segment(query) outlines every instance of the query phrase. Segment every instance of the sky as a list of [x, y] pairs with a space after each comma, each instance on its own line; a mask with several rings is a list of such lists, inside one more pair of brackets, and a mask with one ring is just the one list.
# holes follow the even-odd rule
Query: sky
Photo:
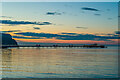
[[23, 43], [23, 44], [27, 43], [31, 44], [32, 43], [63, 43], [82, 44], [94, 44], [92, 43], [105, 44], [116, 45], [119, 38], [118, 36], [120, 32], [118, 30], [118, 17], [119, 19], [118, 12], [118, 2], [2, 2], [2, 15], [0, 16], [2, 25], [2, 32], [5, 33], [11, 34], [14, 39], [19, 43]]

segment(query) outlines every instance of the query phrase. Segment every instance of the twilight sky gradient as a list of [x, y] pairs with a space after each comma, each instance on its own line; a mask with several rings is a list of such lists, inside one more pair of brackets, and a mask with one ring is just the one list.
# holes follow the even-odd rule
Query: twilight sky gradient
[[2, 26], [2, 30], [4, 33], [8, 33], [12, 35], [14, 39], [18, 41], [18, 42], [29, 43], [33, 42], [38, 43], [65, 43], [84, 44], [90, 44], [94, 43], [105, 44], [117, 44], [118, 34], [116, 34], [118, 30], [118, 3], [116, 2], [3, 2], [2, 5], [2, 13], [1, 18]]

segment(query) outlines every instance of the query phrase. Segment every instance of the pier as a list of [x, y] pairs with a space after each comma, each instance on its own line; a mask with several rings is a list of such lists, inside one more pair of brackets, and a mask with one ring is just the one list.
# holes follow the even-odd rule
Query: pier
[[61, 45], [4, 45], [0, 46], [0, 48], [7, 48], [20, 47], [47, 47], [56, 48], [60, 47], [63, 48], [61, 47], [66, 48], [64, 47], [71, 48], [75, 47], [88, 48], [108, 48], [106, 46], [102, 45], [93, 44], [91, 45], [65, 45], [67, 46], [63, 45], [65, 46]]

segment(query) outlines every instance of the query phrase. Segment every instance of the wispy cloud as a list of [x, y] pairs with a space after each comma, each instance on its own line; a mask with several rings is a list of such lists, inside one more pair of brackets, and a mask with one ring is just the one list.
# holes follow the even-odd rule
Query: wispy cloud
[[110, 11], [110, 9], [107, 9], [107, 11]]
[[37, 25], [51, 25], [53, 23], [47, 22], [36, 22], [24, 21], [19, 21], [7, 20], [0, 20], [0, 23], [4, 24], [15, 25], [26, 25], [30, 24]]
[[78, 28], [87, 29], [87, 27], [75, 27]]
[[40, 28], [38, 27], [34, 27], [32, 28], [40, 30]]
[[11, 30], [7, 31], [2, 31], [3, 33], [14, 32], [20, 32], [22, 30]]
[[95, 14], [93, 15], [99, 16], [102, 14]]
[[94, 8], [84, 7], [80, 9], [84, 10], [93, 11], [101, 11], [99, 10]]
[[108, 20], [112, 20], [112, 18], [108, 18]]
[[46, 15], [61, 15], [63, 13], [55, 12], [47, 12]]
[[4, 16], [0, 16], [0, 17], [5, 18], [12, 18], [14, 17]]

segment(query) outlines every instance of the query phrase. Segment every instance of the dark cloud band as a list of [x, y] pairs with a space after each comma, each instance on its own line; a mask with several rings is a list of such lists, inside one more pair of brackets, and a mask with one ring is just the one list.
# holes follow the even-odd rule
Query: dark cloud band
[[55, 12], [47, 12], [46, 15], [61, 15], [61, 13]]
[[15, 34], [19, 36], [19, 35], [24, 36], [26, 36], [40, 39], [44, 38], [48, 39], [52, 38], [50, 39], [55, 38], [61, 40], [88, 40], [101, 41], [112, 41], [109, 39], [120, 39], [118, 36], [119, 35], [114, 34], [113, 36], [109, 35], [111, 36], [107, 35], [109, 36], [98, 36], [94, 34], [84, 34], [70, 33], [64, 33], [58, 34], [44, 33], [36, 33], [28, 32], [25, 32], [21, 33], [13, 33]]
[[115, 31], [116, 34], [120, 34], [120, 31]]
[[29, 24], [38, 25], [49, 25], [53, 23], [48, 22], [36, 22], [24, 21], [18, 21], [6, 20], [0, 20], [0, 23], [4, 24], [15, 25], [25, 25]]
[[40, 30], [40, 28], [38, 27], [34, 27], [32, 28]]
[[80, 8], [83, 10], [95, 11], [100, 11], [98, 9], [86, 7]]
[[20, 32], [22, 30], [11, 30], [7, 31], [2, 31], [3, 33], [12, 32]]

